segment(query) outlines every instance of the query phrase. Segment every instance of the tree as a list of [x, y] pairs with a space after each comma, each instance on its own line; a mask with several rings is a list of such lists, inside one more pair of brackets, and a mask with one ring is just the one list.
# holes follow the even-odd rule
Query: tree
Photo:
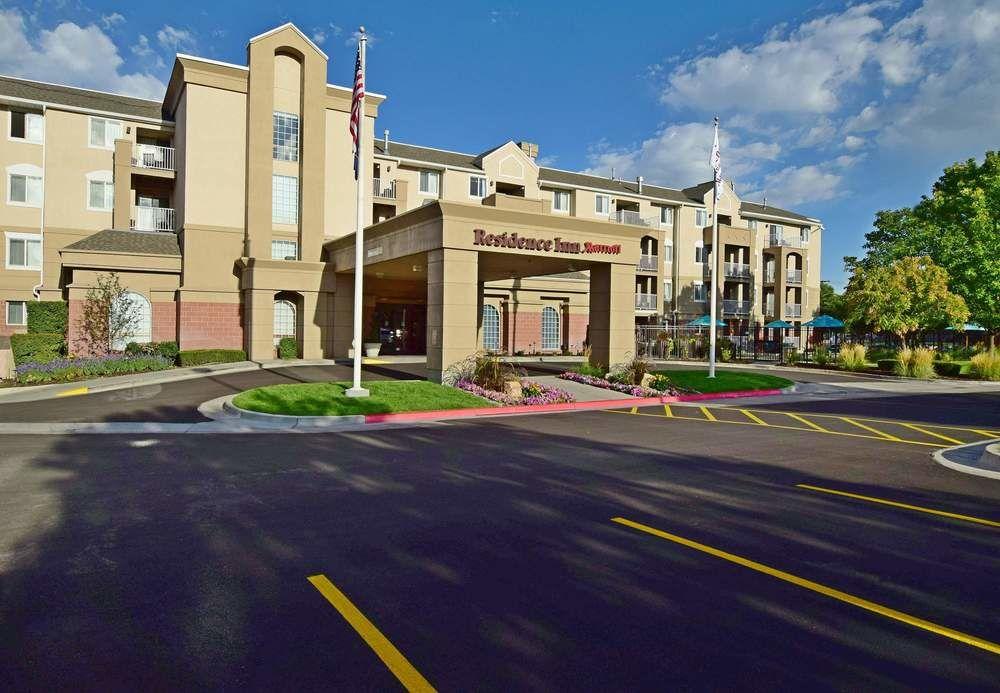
[[878, 331], [890, 332], [904, 340], [921, 329], [951, 327], [959, 328], [969, 319], [969, 311], [963, 298], [948, 289], [949, 278], [947, 272], [926, 256], [900, 258], [886, 265], [867, 266], [860, 264], [856, 267], [844, 295], [848, 320], [851, 324]]
[[820, 297], [819, 314], [829, 315], [842, 320], [846, 319], [847, 313], [843, 295], [837, 293], [833, 286], [827, 281], [821, 281], [820, 286]]
[[926, 196], [913, 208], [880, 211], [876, 216], [873, 230], [866, 235], [866, 257], [857, 262], [866, 267], [885, 266], [902, 257], [927, 256], [948, 272], [951, 290], [965, 299], [973, 320], [992, 331], [1000, 331], [1000, 152], [989, 151], [981, 165], [974, 159], [948, 167], [934, 185], [931, 196]]
[[138, 306], [129, 298], [128, 293], [121, 285], [116, 273], [98, 275], [96, 285], [88, 290], [79, 323], [82, 340], [87, 351], [94, 355], [104, 355], [114, 350], [115, 345], [121, 342], [133, 333], [140, 319]]

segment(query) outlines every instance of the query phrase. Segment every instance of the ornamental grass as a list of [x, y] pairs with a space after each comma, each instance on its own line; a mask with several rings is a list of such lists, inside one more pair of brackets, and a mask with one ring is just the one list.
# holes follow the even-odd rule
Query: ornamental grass
[[993, 349], [988, 352], [983, 352], [972, 357], [970, 371], [974, 377], [985, 380], [996, 381], [1000, 381], [1000, 351]]

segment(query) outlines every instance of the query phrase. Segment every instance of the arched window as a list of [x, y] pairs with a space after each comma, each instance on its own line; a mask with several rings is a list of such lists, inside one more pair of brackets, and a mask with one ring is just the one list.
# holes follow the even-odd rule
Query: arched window
[[498, 309], [494, 306], [489, 304], [483, 304], [482, 321], [483, 347], [486, 351], [500, 351], [500, 317]]
[[542, 350], [554, 350], [560, 348], [560, 341], [559, 316], [557, 310], [551, 306], [547, 306], [542, 309], [541, 332]]
[[127, 291], [122, 296], [121, 302], [112, 306], [112, 330], [118, 334], [112, 345], [113, 350], [123, 351], [129, 342], [146, 343], [151, 342], [151, 325], [152, 319], [150, 302], [142, 295], [135, 292]]
[[274, 302], [273, 336], [275, 345], [284, 337], [296, 338], [296, 323], [295, 306], [290, 300], [280, 299]]

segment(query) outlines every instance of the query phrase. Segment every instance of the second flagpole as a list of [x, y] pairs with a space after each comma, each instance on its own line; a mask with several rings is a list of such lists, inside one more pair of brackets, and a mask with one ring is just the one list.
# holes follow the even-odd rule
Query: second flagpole
[[717, 208], [721, 191], [720, 186], [721, 158], [718, 151], [718, 130], [719, 120], [717, 116], [714, 123], [715, 129], [715, 135], [713, 151], [713, 167], [718, 166], [713, 172], [713, 206], [712, 210], [713, 222], [712, 248], [710, 258], [710, 302], [710, 326], [709, 369], [708, 378], [715, 378], [717, 332], [718, 290], [718, 270], [720, 265], [719, 261], [722, 256], [718, 249], [719, 237], [719, 232]]
[[[363, 288], [364, 240], [363, 240], [365, 189], [365, 151], [368, 141], [364, 132], [365, 99], [363, 95], [358, 105], [359, 115], [357, 126], [357, 170], [355, 255], [355, 271], [353, 313], [353, 386], [344, 392], [347, 397], [369, 397], [369, 391], [361, 386]], [[359, 30], [359, 52], [360, 70], [363, 84], [365, 79], [366, 47], [367, 39], [363, 25]]]

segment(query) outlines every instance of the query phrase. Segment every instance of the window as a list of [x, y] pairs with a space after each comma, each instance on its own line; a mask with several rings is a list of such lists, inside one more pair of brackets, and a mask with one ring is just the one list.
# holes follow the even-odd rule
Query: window
[[487, 182], [485, 177], [479, 176], [470, 176], [469, 196], [473, 198], [482, 198], [486, 197]]
[[43, 196], [43, 181], [42, 170], [36, 166], [24, 164], [7, 167], [7, 203], [19, 206], [41, 207]]
[[6, 235], [6, 269], [39, 270], [41, 266], [41, 236], [37, 234], [29, 234], [9, 232]]
[[487, 351], [500, 351], [500, 315], [498, 310], [495, 306], [488, 304], [484, 304], [482, 318], [483, 342], [483, 348]]
[[26, 301], [6, 301], [6, 324], [10, 326], [21, 326], [26, 325]]
[[570, 212], [570, 193], [567, 191], [553, 191], [553, 211], [560, 212]]
[[806, 227], [802, 227], [800, 234], [802, 245], [808, 245], [810, 237], [810, 228]]
[[297, 241], [291, 240], [272, 240], [271, 245], [271, 259], [280, 260], [298, 260], [298, 246]]
[[439, 173], [436, 171], [429, 171], [425, 170], [420, 172], [419, 177], [419, 193], [425, 195], [430, 195], [437, 196], [439, 193]]
[[276, 300], [274, 303], [273, 332], [274, 344], [277, 345], [281, 338], [288, 337], [296, 338], [296, 316], [294, 304], [288, 300]]
[[673, 208], [665, 207], [660, 209], [660, 224], [669, 227], [673, 227], [674, 213]]
[[772, 238], [776, 238], [781, 239], [783, 234], [783, 226], [776, 224], [769, 224], [768, 227]]
[[298, 178], [290, 176], [272, 175], [272, 223], [294, 224], [298, 222]]
[[702, 302], [706, 301], [706, 288], [703, 282], [694, 282], [692, 286], [692, 300], [696, 302]]
[[132, 321], [113, 344], [112, 348], [117, 351], [123, 351], [129, 342], [146, 343], [151, 342], [151, 327], [152, 319], [150, 302], [143, 295], [129, 291], [124, 294], [120, 308], [126, 316], [132, 316]]
[[41, 114], [16, 111], [9, 111], [10, 120], [9, 137], [12, 139], [20, 139], [34, 143], [40, 143], [43, 141], [44, 129], [44, 120]]
[[695, 263], [704, 263], [708, 262], [708, 254], [705, 247], [703, 243], [699, 241], [696, 243], [695, 250]]
[[673, 298], [672, 280], [665, 280], [663, 286], [663, 295], [665, 301], [669, 301]]
[[108, 149], [113, 149], [115, 140], [122, 137], [122, 125], [120, 121], [112, 120], [103, 118], [91, 117], [90, 121], [89, 146]]
[[595, 196], [595, 212], [600, 215], [610, 215], [610, 196], [599, 194]]
[[545, 306], [542, 311], [541, 334], [541, 348], [544, 350], [555, 350], [560, 348], [560, 339], [559, 318], [557, 310], [550, 306]]
[[[87, 209], [95, 211], [109, 211], [113, 209], [114, 203], [114, 185], [111, 171], [95, 172], [87, 174]], [[142, 198], [139, 203], [142, 205]]]
[[695, 211], [696, 217], [695, 224], [699, 227], [704, 227], [708, 225], [708, 215], [707, 210], [703, 209], [698, 209]]
[[272, 139], [273, 149], [273, 159], [285, 161], [299, 161], [299, 117], [294, 114], [275, 111], [273, 115], [273, 135]]
[[756, 231], [758, 227], [758, 222], [754, 219], [747, 219], [746, 224], [747, 228], [752, 231]]
[[673, 260], [673, 244], [671, 240], [666, 240], [663, 247], [664, 261], [666, 263], [671, 263]]

